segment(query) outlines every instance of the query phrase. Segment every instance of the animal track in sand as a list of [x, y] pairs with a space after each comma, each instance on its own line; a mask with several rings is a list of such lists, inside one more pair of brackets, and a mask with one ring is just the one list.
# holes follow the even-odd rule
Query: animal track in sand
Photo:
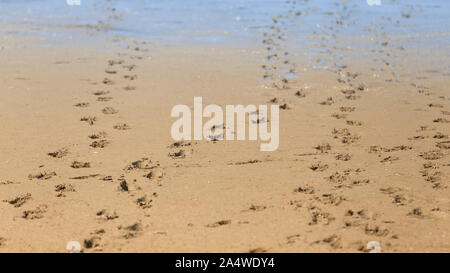
[[414, 136], [410, 138], [407, 139], [411, 140], [422, 140], [428, 137], [420, 135], [419, 135], [415, 136]]
[[355, 72], [347, 72], [347, 74], [346, 72], [347, 76], [353, 79], [357, 78], [359, 75], [359, 73]]
[[347, 125], [356, 126], [361, 126], [364, 124], [360, 121], [348, 120], [346, 122]]
[[90, 103], [86, 102], [80, 102], [82, 103], [78, 103], [74, 105], [76, 107], [85, 108], [90, 106]]
[[266, 56], [266, 59], [269, 61], [273, 61], [278, 60], [278, 55], [276, 54], [273, 54]]
[[[101, 176], [103, 177], [99, 178], [99, 180], [106, 181], [113, 181], [113, 180], [112, 176]], [[97, 174], [96, 176], [98, 176]]]
[[16, 184], [20, 184], [20, 183], [7, 180], [0, 180], [0, 185], [9, 185]]
[[322, 153], [326, 153], [331, 150], [331, 145], [328, 143], [321, 143], [323, 144], [319, 144], [319, 145], [314, 147], [314, 149], [318, 150]]
[[96, 91], [92, 93], [93, 95], [98, 96], [106, 95], [110, 93], [109, 91]]
[[445, 107], [441, 104], [435, 104], [431, 103], [427, 105], [430, 107], [441, 108]]
[[426, 162], [428, 163], [424, 163], [423, 166], [424, 169], [438, 169], [439, 167], [440, 166], [436, 163], [432, 162]]
[[223, 220], [210, 224], [206, 225], [206, 227], [214, 228], [217, 227], [228, 225], [232, 223], [232, 221], [230, 220]]
[[102, 241], [102, 237], [100, 237], [106, 233], [107, 232], [103, 229], [97, 229], [99, 230], [95, 230], [89, 234], [91, 236], [83, 241], [83, 245], [85, 249], [94, 249], [97, 251], [101, 251], [103, 246]]
[[431, 150], [433, 151], [424, 152], [420, 153], [419, 156], [426, 160], [436, 160], [440, 159], [445, 156], [444, 155], [440, 150]]
[[183, 147], [192, 146], [192, 142], [184, 141], [177, 141], [173, 143], [167, 148], [178, 148]]
[[[352, 178], [352, 176], [357, 175], [363, 171], [363, 170], [359, 169], [347, 169], [341, 172], [336, 171], [336, 172], [325, 178], [327, 180], [333, 184], [334, 184], [336, 188], [340, 188], [345, 187], [350, 188], [353, 186], [358, 186], [370, 183], [370, 179]], [[343, 183], [349, 180], [351, 180], [351, 181], [347, 186]]]
[[128, 130], [132, 128], [127, 124], [123, 123], [119, 124], [117, 124], [113, 126], [114, 129], [119, 130]]
[[23, 216], [22, 217], [28, 220], [39, 219], [43, 218], [45, 213], [47, 210], [47, 205], [43, 204], [39, 205], [34, 209], [32, 210], [27, 210], [23, 212]]
[[328, 170], [328, 165], [324, 163], [320, 162], [319, 162], [312, 164], [310, 167], [311, 170], [315, 171], [319, 171], [321, 172], [326, 170], [327, 168]]
[[97, 140], [91, 143], [90, 146], [94, 148], [104, 148], [110, 144], [110, 142], [104, 139], [100, 139], [102, 140]]
[[102, 81], [103, 84], [107, 85], [111, 85], [115, 84], [115, 82], [107, 78], [104, 78]]
[[358, 186], [366, 184], [369, 184], [370, 183], [370, 179], [355, 179], [357, 180], [353, 180], [351, 183], [352, 186]]
[[134, 70], [136, 67], [136, 65], [132, 64], [130, 65], [124, 65], [122, 66], [123, 68], [129, 70], [127, 71], [131, 71]]
[[376, 220], [377, 215], [365, 209], [360, 210], [356, 211], [350, 209], [348, 210], [347, 210], [344, 217], [345, 217], [344, 222], [345, 227], [355, 227], [364, 226], [366, 225], [368, 220]]
[[89, 116], [90, 117], [83, 117], [79, 120], [82, 121], [83, 121], [87, 123], [92, 126], [93, 125], [94, 125], [97, 119], [95, 118], [97, 117], [93, 117]]
[[297, 209], [305, 207], [305, 202], [300, 200], [291, 200], [290, 202], [289, 200], [289, 205], [294, 207], [294, 209]]
[[123, 89], [126, 91], [131, 91], [136, 89], [136, 87], [134, 86], [125, 86]]
[[337, 119], [343, 119], [347, 118], [347, 114], [339, 114], [335, 113], [330, 116]]
[[90, 175], [86, 175], [82, 176], [72, 177], [69, 179], [76, 180], [86, 180], [84, 179], [94, 178], [100, 176], [99, 174], [92, 174]]
[[171, 153], [169, 153], [169, 157], [173, 158], [174, 159], [182, 159], [186, 157], [186, 154], [184, 150], [182, 149], [179, 150]]
[[71, 167], [76, 169], [81, 168], [90, 168], [91, 166], [89, 162], [84, 162], [74, 161], [71, 163]]
[[360, 139], [360, 137], [353, 134], [346, 128], [342, 129], [336, 129], [334, 128], [332, 132], [332, 134], [336, 139], [340, 139], [342, 143], [346, 144], [350, 144], [354, 143]]
[[420, 127], [419, 125], [419, 130], [416, 131], [418, 132], [429, 131], [436, 130], [434, 129], [436, 128], [425, 125], [421, 125]]
[[127, 181], [122, 177], [120, 178], [119, 179], [119, 190], [122, 191], [128, 192], [129, 191], [129, 187]]
[[347, 179], [347, 175], [339, 173], [340, 172], [336, 172], [331, 175], [325, 178], [328, 180], [333, 183], [338, 184], [340, 184], [346, 181]]
[[303, 90], [299, 90], [295, 93], [295, 97], [296, 96], [300, 98], [302, 98], [306, 97], [306, 95], [304, 91]]
[[411, 146], [401, 145], [397, 145], [399, 146], [395, 146], [391, 148], [383, 148], [382, 150], [386, 152], [392, 152], [399, 151], [412, 150], [412, 147]]
[[[150, 198], [146, 195], [143, 196], [138, 198], [135, 202], [140, 208], [145, 209], [151, 208], [152, 206], [153, 199]], [[156, 193], [154, 193], [153, 196], [156, 196]]]
[[107, 102], [112, 100], [114, 98], [112, 97], [99, 97], [98, 96], [97, 101], [102, 102]]
[[75, 192], [75, 189], [73, 185], [71, 184], [57, 184], [59, 185], [55, 185], [55, 190], [57, 193], [56, 197], [63, 197], [67, 196], [64, 194], [67, 192]]
[[293, 107], [293, 105], [285, 103], [280, 105], [279, 104], [279, 108], [283, 110], [285, 110], [292, 109]]
[[347, 95], [344, 97], [348, 100], [356, 100], [360, 98], [360, 96], [358, 95]]
[[315, 192], [315, 191], [314, 187], [311, 186], [307, 184], [303, 186], [300, 186], [294, 189], [294, 192], [299, 193], [310, 194], [314, 194]]
[[343, 77], [336, 80], [340, 83], [348, 83], [351, 81], [348, 79]]
[[354, 107], [341, 107], [339, 108], [341, 112], [354, 112], [356, 108]]
[[252, 204], [249, 208], [248, 210], [243, 210], [246, 211], [262, 211], [266, 209], [267, 207], [263, 205], [256, 205]]
[[325, 238], [322, 240], [315, 241], [315, 243], [323, 243], [328, 244], [331, 248], [336, 249], [341, 249], [343, 246], [342, 240], [341, 236], [334, 234], [330, 236]]
[[439, 170], [439, 165], [435, 163], [431, 162], [428, 162], [423, 164], [423, 168], [420, 172], [424, 178], [426, 182], [432, 183], [432, 187], [436, 189], [447, 187], [445, 186], [440, 183], [442, 174]]
[[124, 60], [108, 60], [108, 64], [109, 66], [113, 66], [119, 64], [123, 64], [124, 62]]
[[101, 132], [94, 133], [88, 136], [91, 139], [101, 139], [106, 137], [107, 136], [106, 132], [101, 131]]
[[47, 180], [53, 177], [54, 176], [56, 176], [56, 173], [54, 172], [42, 171], [44, 172], [40, 172], [34, 175], [31, 174], [27, 177], [31, 180], [34, 179], [43, 180]]
[[[422, 171], [421, 169], [422, 176], [426, 179], [424, 180], [431, 183], [435, 183], [440, 181], [441, 179], [441, 172], [440, 172], [436, 170], [423, 169]], [[440, 186], [435, 184], [432, 186], [435, 187]]]
[[105, 69], [105, 73], [110, 74], [115, 74], [118, 72], [115, 70], [109, 69]]
[[328, 205], [332, 205], [337, 206], [341, 204], [342, 202], [342, 201], [346, 200], [344, 197], [333, 193], [329, 193], [325, 194], [322, 194], [322, 195], [318, 197], [316, 195], [315, 199], [321, 203]]
[[61, 158], [69, 154], [68, 150], [65, 148], [63, 148], [58, 150], [57, 151], [48, 153], [49, 156], [56, 158]]
[[83, 243], [84, 248], [88, 249], [97, 248], [101, 247], [101, 237], [96, 235], [94, 235], [84, 240]]
[[442, 141], [444, 142], [440, 142], [436, 143], [436, 147], [438, 147], [440, 149], [450, 149], [450, 141]]
[[22, 194], [11, 199], [5, 200], [2, 201], [5, 202], [6, 202], [14, 206], [15, 207], [20, 207], [24, 204], [30, 199], [31, 199], [31, 194], [29, 193], [25, 193], [27, 194]]
[[123, 78], [128, 80], [132, 81], [137, 79], [137, 75], [124, 75]]
[[119, 217], [115, 211], [111, 211], [106, 209], [102, 209], [104, 210], [101, 210], [96, 213], [97, 219], [97, 220], [102, 221], [108, 221], [116, 219]]
[[398, 193], [402, 191], [402, 189], [401, 188], [393, 187], [390, 187], [386, 188], [382, 188], [379, 190], [383, 193], [388, 195], [393, 198], [392, 204], [393, 203], [399, 206], [403, 206], [413, 201], [412, 198], [407, 197], [404, 193]]
[[115, 109], [112, 107], [106, 107], [102, 109], [102, 113], [106, 115], [113, 114], [115, 114], [119, 112], [119, 111]]
[[346, 153], [344, 154], [337, 154], [335, 157], [336, 160], [347, 161], [351, 160], [352, 156], [350, 154]]
[[327, 106], [334, 104], [334, 101], [332, 97], [328, 97], [325, 101], [320, 102], [319, 104], [324, 105], [329, 105]]
[[399, 160], [399, 158], [394, 156], [388, 156], [384, 158], [379, 162], [384, 163], [388, 162], [392, 163], [391, 162]]
[[335, 216], [334, 218], [330, 213], [326, 212], [319, 208], [314, 206], [312, 206], [308, 208], [311, 218], [311, 222], [307, 223], [310, 225], [318, 225], [316, 224], [328, 225], [333, 221], [335, 220]]
[[299, 234], [296, 234], [288, 236], [286, 238], [286, 244], [293, 244], [300, 240], [303, 241], [306, 239], [305, 237]]
[[423, 219], [424, 217], [425, 219], [425, 216], [423, 212], [422, 208], [418, 207], [410, 211], [410, 212], [406, 215], [411, 216]]
[[159, 179], [163, 178], [164, 174], [162, 170], [158, 169], [155, 169], [153, 170], [148, 173], [144, 175], [144, 177], [151, 180], [154, 179]]
[[449, 138], [449, 135], [446, 135], [442, 133], [438, 132], [433, 136], [433, 138], [438, 139], [445, 139]]
[[143, 227], [141, 223], [137, 223], [133, 224], [124, 228], [123, 229], [120, 225], [119, 230], [124, 230], [125, 232], [126, 233], [122, 236], [126, 239], [129, 239], [137, 237], [143, 231]]
[[402, 190], [401, 188], [395, 187], [389, 187], [385, 188], [380, 188], [380, 191], [385, 194], [392, 195], [398, 192], [401, 192]]
[[230, 163], [227, 165], [244, 165], [253, 164], [260, 163], [263, 161], [255, 159], [254, 160], [240, 161], [241, 162]]
[[437, 118], [433, 120], [433, 122], [438, 123], [450, 123], [450, 121], [444, 118]]
[[271, 99], [270, 98], [269, 103], [271, 103], [278, 104], [283, 102], [285, 100], [281, 99], [275, 97]]
[[368, 235], [375, 236], [386, 236], [389, 234], [389, 230], [385, 228], [383, 228], [377, 225], [368, 223], [369, 224], [366, 224], [364, 228], [364, 232]]
[[123, 169], [126, 171], [139, 170], [150, 170], [160, 166], [160, 165], [157, 161], [155, 162], [148, 158], [142, 158], [142, 159], [135, 161], [131, 163]]
[[362, 172], [364, 172], [364, 170], [360, 168], [353, 169], [349, 168], [351, 169], [346, 169], [342, 172], [346, 175], [358, 174]]
[[399, 206], [404, 206], [412, 202], [413, 201], [412, 198], [411, 198], [405, 194], [396, 194], [392, 196], [393, 198], [392, 204], [393, 203]]
[[411, 150], [412, 148], [411, 146], [401, 145], [395, 146], [391, 148], [385, 148], [378, 145], [374, 145], [376, 146], [370, 146], [369, 149], [369, 153], [373, 153], [388, 152], [393, 152], [400, 151]]
[[360, 91], [361, 91], [365, 90], [365, 86], [364, 84], [352, 83], [353, 84], [349, 84], [354, 88], [355, 88]]
[[348, 90], [341, 90], [341, 93], [345, 95], [352, 95], [356, 94], [356, 91], [351, 89], [346, 89]]

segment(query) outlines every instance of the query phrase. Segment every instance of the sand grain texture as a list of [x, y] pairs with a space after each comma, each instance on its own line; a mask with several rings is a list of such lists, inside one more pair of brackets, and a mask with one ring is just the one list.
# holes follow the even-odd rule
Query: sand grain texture
[[[258, 37], [262, 42], [246, 45], [191, 45], [184, 47], [159, 47], [139, 40], [120, 37], [114, 42], [108, 41], [110, 52], [95, 44], [74, 47], [61, 44], [48, 48], [39, 46], [39, 39], [33, 36], [27, 38], [27, 46], [19, 49], [14, 46], [23, 43], [23, 37], [11, 36], [0, 53], [0, 72], [2, 99], [0, 103], [0, 162], [0, 220], [0, 252], [66, 252], [67, 241], [80, 241], [85, 252], [365, 252], [368, 241], [379, 241], [383, 252], [450, 252], [450, 213], [449, 114], [450, 108], [449, 77], [423, 72], [438, 69], [414, 56], [415, 51], [400, 43], [404, 37], [382, 35], [381, 29], [371, 29], [370, 35], [376, 38], [339, 36], [341, 25], [352, 23], [351, 14], [342, 18], [334, 13], [324, 25], [336, 27], [334, 44], [327, 44], [318, 59], [345, 56], [325, 69], [312, 69], [320, 60], [309, 63], [308, 49], [293, 47], [295, 32], [288, 23], [299, 19], [298, 11], [307, 7], [286, 3], [285, 16], [274, 18]], [[280, 104], [280, 146], [276, 152], [261, 152], [256, 141], [195, 141], [175, 142], [170, 135], [172, 107], [178, 103], [192, 106], [194, 96], [202, 96], [204, 104]], [[312, 42], [327, 41], [329, 32], [319, 31], [307, 37]], [[349, 45], [358, 39], [370, 47], [349, 49]], [[441, 62], [448, 65], [448, 55], [442, 54]], [[297, 77], [287, 77], [279, 70], [288, 71]], [[398, 57], [399, 52], [409, 52], [406, 56]], [[393, 73], [404, 75], [396, 80]]]

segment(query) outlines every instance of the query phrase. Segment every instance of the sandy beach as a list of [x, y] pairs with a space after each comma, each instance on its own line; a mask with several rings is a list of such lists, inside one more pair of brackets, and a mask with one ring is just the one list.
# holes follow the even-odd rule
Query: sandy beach
[[[368, 242], [378, 242], [382, 252], [450, 252], [450, 32], [448, 20], [441, 12], [450, 10], [447, 1], [430, 1], [422, 5], [416, 1], [383, 1], [380, 7], [370, 6], [364, 1], [264, 1], [256, 8], [253, 0], [246, 3], [216, 1], [218, 8], [192, 5], [184, 18], [182, 7], [173, 11], [176, 16], [165, 18], [157, 12], [168, 8], [158, 0], [147, 28], [145, 18], [129, 12], [140, 8], [119, 1], [93, 1], [104, 18], [100, 20], [77, 14], [64, 19], [34, 15], [9, 15], [0, 21], [0, 124], [0, 252], [67, 252], [67, 242], [80, 242], [82, 252], [369, 252]], [[175, 141], [171, 135], [171, 127], [175, 120], [170, 114], [173, 107], [180, 104], [193, 107], [195, 97], [202, 96], [204, 105], [279, 105], [279, 147], [273, 152], [260, 151], [260, 141], [196, 140]], [[54, 6], [69, 13], [76, 8], [62, 2]], [[0, 1], [1, 10], [16, 10], [12, 3]], [[272, 124], [272, 120], [253, 120], [250, 113], [248, 122]], [[224, 21], [207, 24], [217, 14]], [[207, 14], [203, 20], [188, 19], [198, 14]], [[43, 7], [51, 8], [54, 1], [43, 1]], [[92, 9], [82, 1], [80, 9]]]

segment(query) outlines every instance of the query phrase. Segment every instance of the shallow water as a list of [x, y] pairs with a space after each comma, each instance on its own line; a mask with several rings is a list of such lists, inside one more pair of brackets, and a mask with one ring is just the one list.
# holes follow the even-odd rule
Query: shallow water
[[[110, 33], [153, 40], [217, 43], [230, 42], [253, 42], [277, 16], [282, 18], [288, 11], [292, 11], [293, 18], [285, 20], [284, 24], [289, 31], [300, 39], [314, 31], [336, 33], [337, 29], [332, 30], [322, 29], [321, 26], [341, 15], [344, 23], [339, 30], [339, 34], [364, 34], [374, 28], [381, 28], [385, 32], [391, 34], [430, 33], [446, 33], [450, 31], [450, 1], [444, 0], [421, 1], [417, 0], [399, 1], [381, 0], [381, 6], [369, 6], [366, 0], [340, 1], [346, 3], [345, 9], [334, 0], [297, 1], [265, 0], [167, 0], [110, 0], [81, 0], [81, 5], [68, 5], [66, 0], [0, 0], [1, 21], [29, 26], [37, 29], [42, 36], [63, 32], [65, 28], [84, 28], [105, 31]], [[444, 37], [436, 37], [434, 42], [448, 42], [448, 34]]]

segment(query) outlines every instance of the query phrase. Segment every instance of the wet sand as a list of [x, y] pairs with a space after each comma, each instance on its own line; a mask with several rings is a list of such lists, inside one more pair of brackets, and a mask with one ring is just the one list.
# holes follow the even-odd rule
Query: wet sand
[[[336, 13], [316, 31], [308, 34], [310, 47], [295, 47], [298, 38], [292, 26], [303, 7], [295, 2], [285, 4], [282, 14], [271, 19], [255, 43], [179, 44], [114, 35], [107, 43], [65, 44], [43, 47], [39, 36], [4, 36], [0, 51], [1, 99], [0, 170], [0, 252], [67, 252], [66, 245], [69, 241], [79, 241], [84, 252], [368, 252], [367, 242], [378, 241], [383, 252], [450, 252], [449, 187], [450, 107], [448, 47], [408, 44], [408, 34], [386, 35], [382, 26], [390, 23], [383, 19], [365, 35], [339, 34], [353, 18], [340, 3], [336, 8]], [[261, 152], [256, 141], [195, 141], [175, 142], [170, 135], [172, 107], [177, 104], [193, 105], [193, 96], [202, 96], [204, 104], [276, 104], [280, 105], [280, 146], [276, 152]], [[419, 34], [418, 40], [448, 38], [448, 33]], [[409, 19], [401, 13], [390, 21]], [[7, 27], [20, 30], [20, 26], [5, 25]]]

